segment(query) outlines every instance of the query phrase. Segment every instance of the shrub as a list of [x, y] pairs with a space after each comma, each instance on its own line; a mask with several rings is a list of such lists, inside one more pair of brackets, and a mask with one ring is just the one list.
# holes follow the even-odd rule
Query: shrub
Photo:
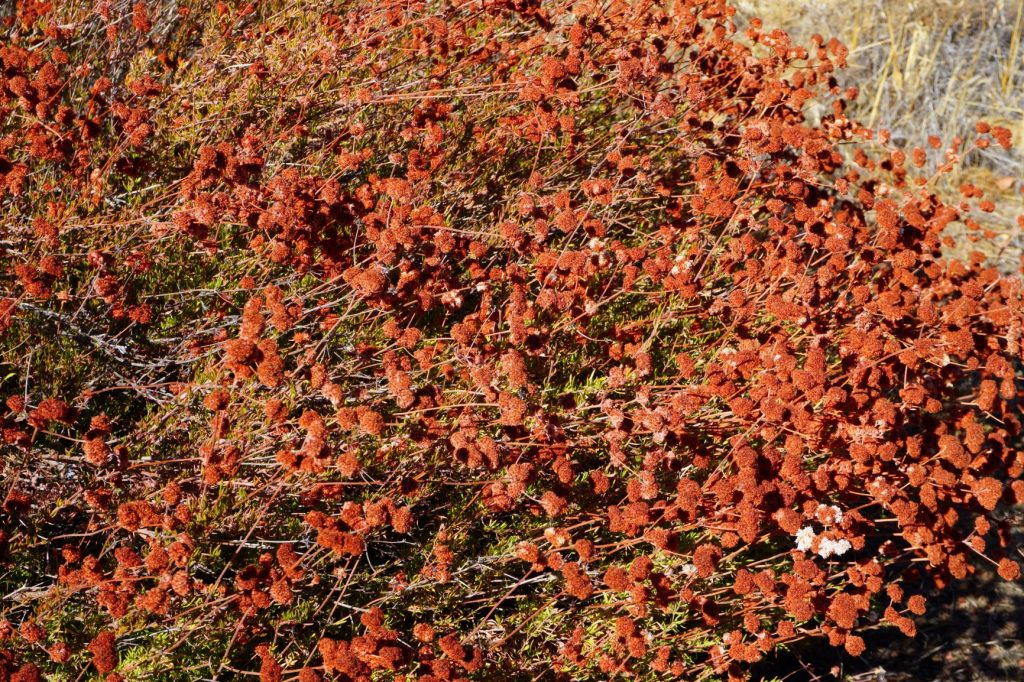
[[[944, 228], [983, 220], [987, 199], [971, 186], [952, 207], [930, 192], [931, 180], [979, 147], [1010, 144], [1005, 130], [981, 126], [969, 137], [906, 154], [843, 114], [850, 97], [834, 84], [847, 52], [836, 40], [801, 46], [755, 22], [740, 32], [725, 1], [378, 3], [55, 3], [21, 0], [5, 21], [2, 100], [4, 394], [3, 592], [0, 679], [71, 679], [91, 669], [111, 680], [219, 678], [427, 680], [735, 676], [774, 648], [819, 635], [857, 656], [866, 647], [857, 630], [880, 619], [912, 636], [926, 581], [941, 585], [991, 563], [1006, 580], [1020, 575], [1001, 510], [1024, 497], [1017, 377], [1023, 312], [1021, 279], [943, 254]], [[815, 100], [832, 111], [812, 124], [804, 112]]]

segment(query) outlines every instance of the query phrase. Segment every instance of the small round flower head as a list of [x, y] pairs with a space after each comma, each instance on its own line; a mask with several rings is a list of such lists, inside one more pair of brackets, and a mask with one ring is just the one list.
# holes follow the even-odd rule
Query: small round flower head
[[804, 526], [798, 530], [795, 537], [796, 543], [796, 547], [799, 551], [804, 552], [810, 551], [817, 536], [814, 530], [811, 526]]

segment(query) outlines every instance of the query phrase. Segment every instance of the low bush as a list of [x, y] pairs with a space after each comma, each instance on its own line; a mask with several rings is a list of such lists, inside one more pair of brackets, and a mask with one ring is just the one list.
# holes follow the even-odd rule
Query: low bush
[[[736, 678], [768, 652], [816, 636], [859, 656], [862, 628], [885, 624], [913, 636], [926, 592], [991, 563], [1007, 581], [1020, 575], [1005, 509], [1024, 500], [1018, 377], [1024, 316], [1021, 279], [945, 253], [948, 225], [978, 230], [994, 206], [970, 184], [954, 206], [934, 194], [935, 179], [987, 145], [1012, 146], [1007, 129], [980, 124], [970, 136], [903, 151], [843, 114], [856, 92], [834, 84], [847, 52], [835, 39], [797, 46], [780, 30], [736, 26], [724, 0], [545, 3], [522, 0], [447, 2], [18, 2], [3, 20], [0, 162], [3, 476], [0, 545], [0, 680], [353, 680]], [[808, 119], [809, 103], [825, 103], [828, 115]]]

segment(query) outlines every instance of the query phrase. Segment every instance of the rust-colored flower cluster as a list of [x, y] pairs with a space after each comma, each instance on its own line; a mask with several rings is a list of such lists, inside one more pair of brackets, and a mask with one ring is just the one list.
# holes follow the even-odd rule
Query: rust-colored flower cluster
[[[106, 680], [256, 677], [264, 681], [539, 679], [738, 677], [779, 646], [817, 636], [857, 657], [866, 651], [862, 628], [879, 620], [913, 637], [929, 591], [984, 567], [1011, 581], [1021, 574], [1011, 515], [1024, 500], [1020, 413], [1024, 287], [1019, 275], [990, 268], [982, 254], [953, 258], [946, 228], [982, 226], [995, 205], [974, 185], [945, 201], [928, 181], [993, 143], [1012, 148], [1009, 130], [981, 124], [964, 137], [905, 152], [845, 115], [856, 90], [837, 85], [847, 48], [818, 36], [806, 47], [755, 21], [741, 28], [726, 0], [666, 2], [272, 3], [17, 2], [0, 44], [0, 189], [1, 373], [0, 585], [17, 598], [0, 604], [0, 682], [98, 674]], [[826, 104], [812, 124], [809, 103]]]

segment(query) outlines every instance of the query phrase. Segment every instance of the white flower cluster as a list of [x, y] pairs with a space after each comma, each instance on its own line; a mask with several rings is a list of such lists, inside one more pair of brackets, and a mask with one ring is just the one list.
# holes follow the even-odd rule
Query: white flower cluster
[[828, 537], [823, 536], [819, 539], [812, 526], [804, 526], [795, 534], [796, 548], [802, 552], [807, 552], [812, 550], [815, 540], [818, 540], [818, 547], [817, 554], [821, 557], [826, 559], [835, 556], [841, 556], [852, 548], [851, 543], [845, 539], [834, 540]]
[[796, 540], [796, 546], [799, 551], [804, 552], [810, 551], [814, 540], [816, 536], [815, 532], [811, 526], [806, 526], [797, 531], [795, 536]]
[[823, 558], [828, 558], [834, 555], [841, 556], [851, 549], [851, 543], [845, 539], [841, 539], [837, 541], [826, 538], [822, 538], [819, 543], [819, 547], [818, 554]]

